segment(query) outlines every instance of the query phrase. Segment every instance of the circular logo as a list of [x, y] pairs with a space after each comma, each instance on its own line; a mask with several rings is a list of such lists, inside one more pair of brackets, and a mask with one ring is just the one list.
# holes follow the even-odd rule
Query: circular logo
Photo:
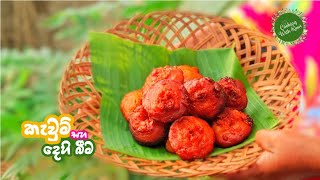
[[298, 44], [304, 41], [306, 37], [307, 30], [306, 29], [306, 19], [303, 15], [302, 13], [297, 10], [281, 10], [272, 18], [273, 28], [272, 27], [273, 36], [277, 39], [279, 43], [286, 45], [291, 45]]

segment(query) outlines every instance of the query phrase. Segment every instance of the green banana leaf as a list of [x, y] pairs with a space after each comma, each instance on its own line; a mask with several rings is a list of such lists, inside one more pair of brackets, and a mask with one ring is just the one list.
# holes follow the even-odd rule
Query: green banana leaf
[[239, 148], [254, 141], [257, 130], [264, 129], [270, 129], [274, 127], [278, 121], [273, 114], [263, 102], [251, 87], [233, 50], [234, 49], [214, 49], [194, 51], [189, 49], [180, 49], [171, 51], [162, 46], [139, 44], [128, 40], [124, 40], [114, 35], [110, 34], [92, 32], [90, 35], [90, 46], [94, 83], [96, 89], [102, 93], [102, 99], [100, 113], [101, 127], [102, 133], [105, 143], [105, 148], [132, 156], [152, 160], [176, 160], [180, 158], [177, 155], [168, 153], [163, 146], [157, 147], [148, 147], [142, 146], [135, 142], [130, 133], [127, 121], [123, 117], [119, 107], [122, 97], [127, 93], [142, 87], [146, 78], [153, 68], [169, 65], [188, 65], [198, 67], [200, 71], [203, 75], [211, 78], [216, 81], [223, 77], [228, 76], [241, 80], [246, 87], [248, 99], [248, 105], [245, 112], [251, 116], [254, 121], [254, 125], [252, 133], [245, 141], [238, 145], [227, 148], [223, 148], [215, 147], [210, 156], [214, 156], [220, 154]]

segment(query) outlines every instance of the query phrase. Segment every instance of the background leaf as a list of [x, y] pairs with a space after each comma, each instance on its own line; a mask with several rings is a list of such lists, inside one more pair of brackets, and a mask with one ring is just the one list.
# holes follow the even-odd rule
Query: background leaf
[[135, 142], [130, 133], [127, 121], [123, 117], [120, 111], [119, 105], [123, 96], [130, 91], [141, 88], [144, 83], [146, 78], [153, 68], [168, 65], [184, 65], [197, 66], [202, 74], [217, 81], [221, 78], [227, 76], [233, 77], [242, 81], [246, 85], [248, 100], [248, 105], [245, 111], [254, 119], [253, 133], [241, 144], [228, 148], [216, 148], [211, 155], [216, 155], [227, 152], [253, 142], [257, 129], [271, 129], [278, 123], [272, 113], [253, 90], [247, 80], [244, 74], [241, 66], [233, 50], [234, 49], [216, 49], [195, 51], [188, 49], [180, 49], [173, 51], [168, 50], [164, 47], [152, 45], [139, 44], [126, 40], [122, 39], [110, 34], [98, 33], [90, 33], [90, 47], [93, 70], [93, 75], [96, 88], [103, 93], [100, 118], [103, 137], [106, 143], [105, 147], [109, 149], [133, 156], [153, 160], [175, 160], [179, 157], [167, 152], [163, 146], [155, 148], [142, 146]]
[[145, 14], [149, 13], [153, 11], [166, 10], [170, 10], [177, 9], [182, 3], [182, 1], [150, 1], [146, 0], [148, 1], [141, 2], [141, 4], [133, 6], [127, 7], [122, 14], [124, 18], [130, 18], [135, 15], [138, 14]]

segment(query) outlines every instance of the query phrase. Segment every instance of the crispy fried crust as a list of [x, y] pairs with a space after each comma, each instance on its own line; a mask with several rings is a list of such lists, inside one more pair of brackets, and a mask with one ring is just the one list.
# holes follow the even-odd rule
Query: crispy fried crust
[[167, 140], [165, 146], [166, 150], [171, 153], [175, 153], [175, 152], [172, 147], [169, 140]]
[[201, 158], [205, 158], [213, 150], [215, 138], [214, 137], [214, 133], [212, 129], [207, 122], [199, 118], [192, 116], [183, 116], [172, 124], [170, 128], [168, 140], [174, 152], [179, 155], [181, 159], [186, 160], [191, 160]]
[[127, 93], [123, 98], [120, 105], [120, 108], [123, 115], [126, 120], [129, 121], [130, 116], [133, 111], [139, 106], [142, 105], [142, 92], [139, 88], [139, 90], [137, 90]]
[[199, 69], [196, 67], [194, 67], [186, 65], [182, 65], [177, 67], [182, 70], [184, 78], [184, 82], [185, 82], [195, 79], [199, 79], [203, 77], [199, 72]]
[[167, 80], [162, 80], [157, 83], [150, 88], [143, 97], [142, 104], [148, 113], [149, 117], [158, 121], [165, 123], [172, 122], [180, 117], [184, 114], [187, 109], [188, 103], [185, 89], [183, 85], [175, 81], [165, 79]]
[[138, 106], [132, 113], [130, 117], [129, 127], [133, 137], [139, 144], [147, 146], [154, 146], [159, 144], [163, 142], [166, 137], [167, 132], [164, 124], [160, 122], [153, 120], [149, 118], [147, 113], [143, 107], [144, 106]]
[[212, 119], [220, 112], [224, 109], [225, 105], [225, 95], [223, 90], [219, 84], [214, 82], [212, 79], [205, 77], [206, 78], [196, 79], [189, 81], [184, 84], [185, 88], [186, 88], [189, 99], [189, 113], [195, 116], [205, 119]]
[[236, 145], [240, 143], [246, 139], [248, 137], [252, 130], [253, 124], [253, 120], [246, 114], [238, 110], [233, 109], [229, 108], [226, 108], [220, 115], [219, 113], [217, 120], [213, 122], [213, 125], [212, 125], [214, 132], [216, 136], [216, 144], [221, 147], [228, 147]]
[[153, 69], [152, 71], [146, 79], [145, 83], [142, 89], [144, 95], [148, 90], [148, 89], [154, 85], [158, 82], [165, 79], [169, 80], [173, 80], [177, 82], [178, 83], [183, 83], [184, 81], [183, 72], [178, 67], [174, 66], [164, 66], [166, 67], [161, 67]]
[[241, 81], [236, 79], [233, 79], [229, 77], [225, 77], [221, 79], [218, 82], [224, 90], [226, 94], [227, 102], [226, 101], [226, 106], [234, 109], [241, 110], [245, 109], [247, 105], [248, 100], [246, 95], [246, 91], [245, 87]]

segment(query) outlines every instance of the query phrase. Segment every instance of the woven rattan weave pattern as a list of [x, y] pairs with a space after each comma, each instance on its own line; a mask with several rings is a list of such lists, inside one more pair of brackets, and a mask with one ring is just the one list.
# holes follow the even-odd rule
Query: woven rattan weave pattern
[[[280, 120], [278, 128], [291, 128], [293, 121], [298, 118], [301, 89], [300, 82], [294, 69], [286, 59], [274, 40], [256, 31], [235, 23], [227, 18], [215, 17], [185, 12], [166, 11], [152, 13], [142, 16], [136, 16], [128, 20], [119, 23], [107, 31], [125, 39], [148, 44], [159, 44], [171, 49], [186, 47], [194, 49], [234, 47], [237, 55], [250, 83], [260, 97]], [[254, 142], [242, 148], [217, 156], [189, 162], [180, 160], [176, 161], [154, 161], [137, 158], [110, 151], [104, 148], [104, 143], [101, 132], [99, 118], [101, 95], [94, 89], [91, 68], [89, 47], [87, 43], [76, 53], [70, 62], [62, 78], [59, 96], [59, 104], [60, 112], [74, 115], [76, 129], [85, 129], [94, 137], [97, 146], [95, 156], [100, 159], [112, 162], [134, 172], [154, 176], [187, 177], [222, 174], [244, 169], [256, 161], [262, 152], [261, 148]]]

